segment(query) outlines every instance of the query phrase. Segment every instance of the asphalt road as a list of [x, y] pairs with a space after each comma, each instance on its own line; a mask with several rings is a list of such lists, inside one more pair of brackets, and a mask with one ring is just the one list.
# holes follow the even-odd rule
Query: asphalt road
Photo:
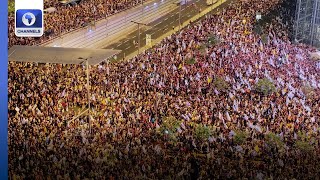
[[[173, 4], [173, 9], [175, 5], [177, 8], [168, 14], [157, 20], [150, 23], [145, 27], [142, 25], [140, 25], [140, 47], [146, 46], [146, 34], [151, 34], [151, 39], [156, 39], [166, 33], [170, 31], [174, 28], [179, 28], [179, 9], [178, 5]], [[128, 55], [138, 50], [138, 45], [134, 45], [134, 41], [138, 43], [138, 24], [137, 26], [137, 30], [131, 33], [124, 38], [115, 43], [114, 43], [104, 48], [109, 49], [117, 49], [123, 51], [117, 56], [117, 60], [123, 59], [125, 55]], [[193, 0], [188, 2], [186, 4], [181, 5], [181, 24], [199, 13], [200, 9], [203, 10], [208, 7], [205, 0]], [[228, 0], [228, 1], [212, 11], [211, 13], [219, 11], [219, 9], [226, 7], [232, 0]], [[201, 19], [205, 17], [204, 15]]]
[[[176, 8], [175, 10], [157, 20], [152, 22], [148, 24], [144, 28], [144, 25], [140, 25], [140, 47], [146, 46], [146, 34], [151, 34], [151, 39], [156, 39], [162, 35], [168, 32], [174, 28], [179, 28], [179, 6], [175, 4], [172, 4], [172, 8]], [[128, 55], [138, 50], [138, 45], [134, 45], [134, 40], [137, 44], [138, 40], [138, 24], [137, 26], [137, 30], [131, 33], [124, 38], [115, 43], [104, 48], [109, 49], [117, 49], [123, 51], [117, 56], [117, 60], [123, 59], [124, 55]], [[205, 0], [192, 0], [194, 1], [189, 1], [185, 4], [181, 5], [181, 24], [199, 13], [200, 9], [203, 10], [208, 7]]]

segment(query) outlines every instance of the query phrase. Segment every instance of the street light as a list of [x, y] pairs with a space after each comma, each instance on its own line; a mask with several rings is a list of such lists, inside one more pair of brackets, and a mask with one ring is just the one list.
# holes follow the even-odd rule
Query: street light
[[173, 3], [173, 4], [179, 5], [179, 31], [181, 28], [181, 1], [177, 2], [179, 3]]
[[[87, 81], [87, 88], [88, 104], [88, 117], [89, 131], [91, 134], [91, 122], [90, 113], [91, 115], [90, 110], [91, 106], [90, 101], [90, 90], [89, 75], [89, 58], [87, 58], [80, 64], [86, 63], [86, 67]], [[81, 57], [77, 58], [80, 59], [84, 59]]]
[[181, 28], [181, 2], [179, 2], [179, 31]]
[[89, 63], [88, 59], [86, 59], [87, 79], [87, 83], [88, 99], [88, 114], [89, 130], [90, 134], [91, 132], [91, 124], [90, 111], [91, 113], [90, 104], [90, 91], [89, 76]]
[[62, 42], [63, 44], [62, 40], [63, 42], [62, 35], [61, 22], [60, 24], [60, 29], [59, 27], [60, 34], [59, 32], [60, 42], [60, 46], [62, 46]]
[[138, 26], [138, 55], [140, 52], [140, 25], [142, 25], [146, 26], [148, 25], [140, 22], [130, 21], [133, 23], [137, 24]]
[[106, 18], [106, 38], [108, 35], [108, 20], [110, 19]]

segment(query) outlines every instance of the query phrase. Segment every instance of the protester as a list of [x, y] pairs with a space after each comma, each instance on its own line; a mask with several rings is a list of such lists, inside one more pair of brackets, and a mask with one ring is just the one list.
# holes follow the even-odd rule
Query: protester
[[[128, 61], [123, 61], [112, 64], [108, 62], [92, 67], [90, 71], [91, 133], [86, 114], [76, 120], [72, 119], [87, 107], [87, 93], [85, 67], [77, 65], [56, 65], [9, 62], [9, 175], [14, 179], [187, 179], [312, 179], [319, 173], [320, 113], [320, 69], [316, 62], [309, 58], [309, 52], [314, 52], [314, 48], [301, 44], [290, 43], [287, 27], [281, 18], [274, 19], [262, 28], [267, 37], [264, 43], [262, 36], [254, 33], [256, 8], [264, 15], [275, 9], [280, 8], [281, 0], [252, 0], [248, 1], [234, 1], [220, 12], [193, 23], [175, 34], [166, 38], [159, 44]], [[276, 91], [263, 95], [256, 91], [257, 82], [265, 77], [275, 85]], [[200, 125], [213, 129], [208, 138], [199, 138], [195, 129]], [[175, 134], [169, 129], [162, 130], [166, 117], [170, 122], [179, 121]], [[214, 84], [219, 77], [227, 82], [230, 88], [220, 89]], [[220, 43], [204, 46], [212, 35], [220, 39]], [[240, 134], [247, 134], [241, 143]], [[310, 93], [305, 92], [305, 87], [309, 87]], [[186, 63], [192, 59], [195, 63]], [[270, 141], [270, 137], [276, 140]]]

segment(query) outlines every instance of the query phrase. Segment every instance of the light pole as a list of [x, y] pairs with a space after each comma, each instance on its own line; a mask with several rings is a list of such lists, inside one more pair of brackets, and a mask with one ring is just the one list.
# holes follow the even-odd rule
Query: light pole
[[89, 133], [91, 133], [91, 126], [90, 111], [91, 106], [90, 103], [90, 88], [89, 77], [90, 79], [89, 75], [90, 71], [89, 73], [89, 58], [87, 58], [85, 59], [81, 57], [77, 58], [80, 60], [80, 59], [84, 59], [84, 60], [82, 63], [79, 63], [83, 65], [85, 63], [86, 63], [86, 67], [87, 83], [87, 96], [88, 100], [87, 98], [88, 102], [88, 119], [89, 129]]
[[62, 42], [63, 44], [62, 39], [62, 35], [61, 22], [60, 25], [60, 29], [59, 27], [60, 33], [59, 32], [60, 40], [60, 46], [62, 46]]
[[181, 28], [181, 2], [179, 2], [179, 31]]
[[106, 20], [106, 38], [108, 35], [108, 28], [107, 30], [108, 26], [108, 17]]
[[140, 25], [143, 25], [148, 26], [146, 24], [139, 22], [132, 21], [130, 22], [134, 23], [138, 25], [138, 55], [140, 52]]
[[[179, 5], [179, 31], [181, 28], [181, 1], [177, 2], [179, 3], [173, 3], [171, 4], [178, 5]], [[186, 2], [186, 1], [185, 0], [185, 2]]]
[[89, 76], [89, 61], [87, 57], [86, 61], [86, 65], [87, 77], [87, 85], [88, 101], [88, 117], [89, 129], [89, 133], [91, 133], [91, 124], [90, 111], [91, 113], [90, 108], [90, 91]]

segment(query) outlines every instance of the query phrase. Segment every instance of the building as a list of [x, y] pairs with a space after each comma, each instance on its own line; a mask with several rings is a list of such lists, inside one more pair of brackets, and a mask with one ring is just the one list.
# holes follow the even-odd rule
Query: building
[[320, 46], [320, 0], [297, 0], [296, 5], [295, 21], [294, 28], [294, 38], [295, 42], [310, 44], [311, 45], [319, 48]]

